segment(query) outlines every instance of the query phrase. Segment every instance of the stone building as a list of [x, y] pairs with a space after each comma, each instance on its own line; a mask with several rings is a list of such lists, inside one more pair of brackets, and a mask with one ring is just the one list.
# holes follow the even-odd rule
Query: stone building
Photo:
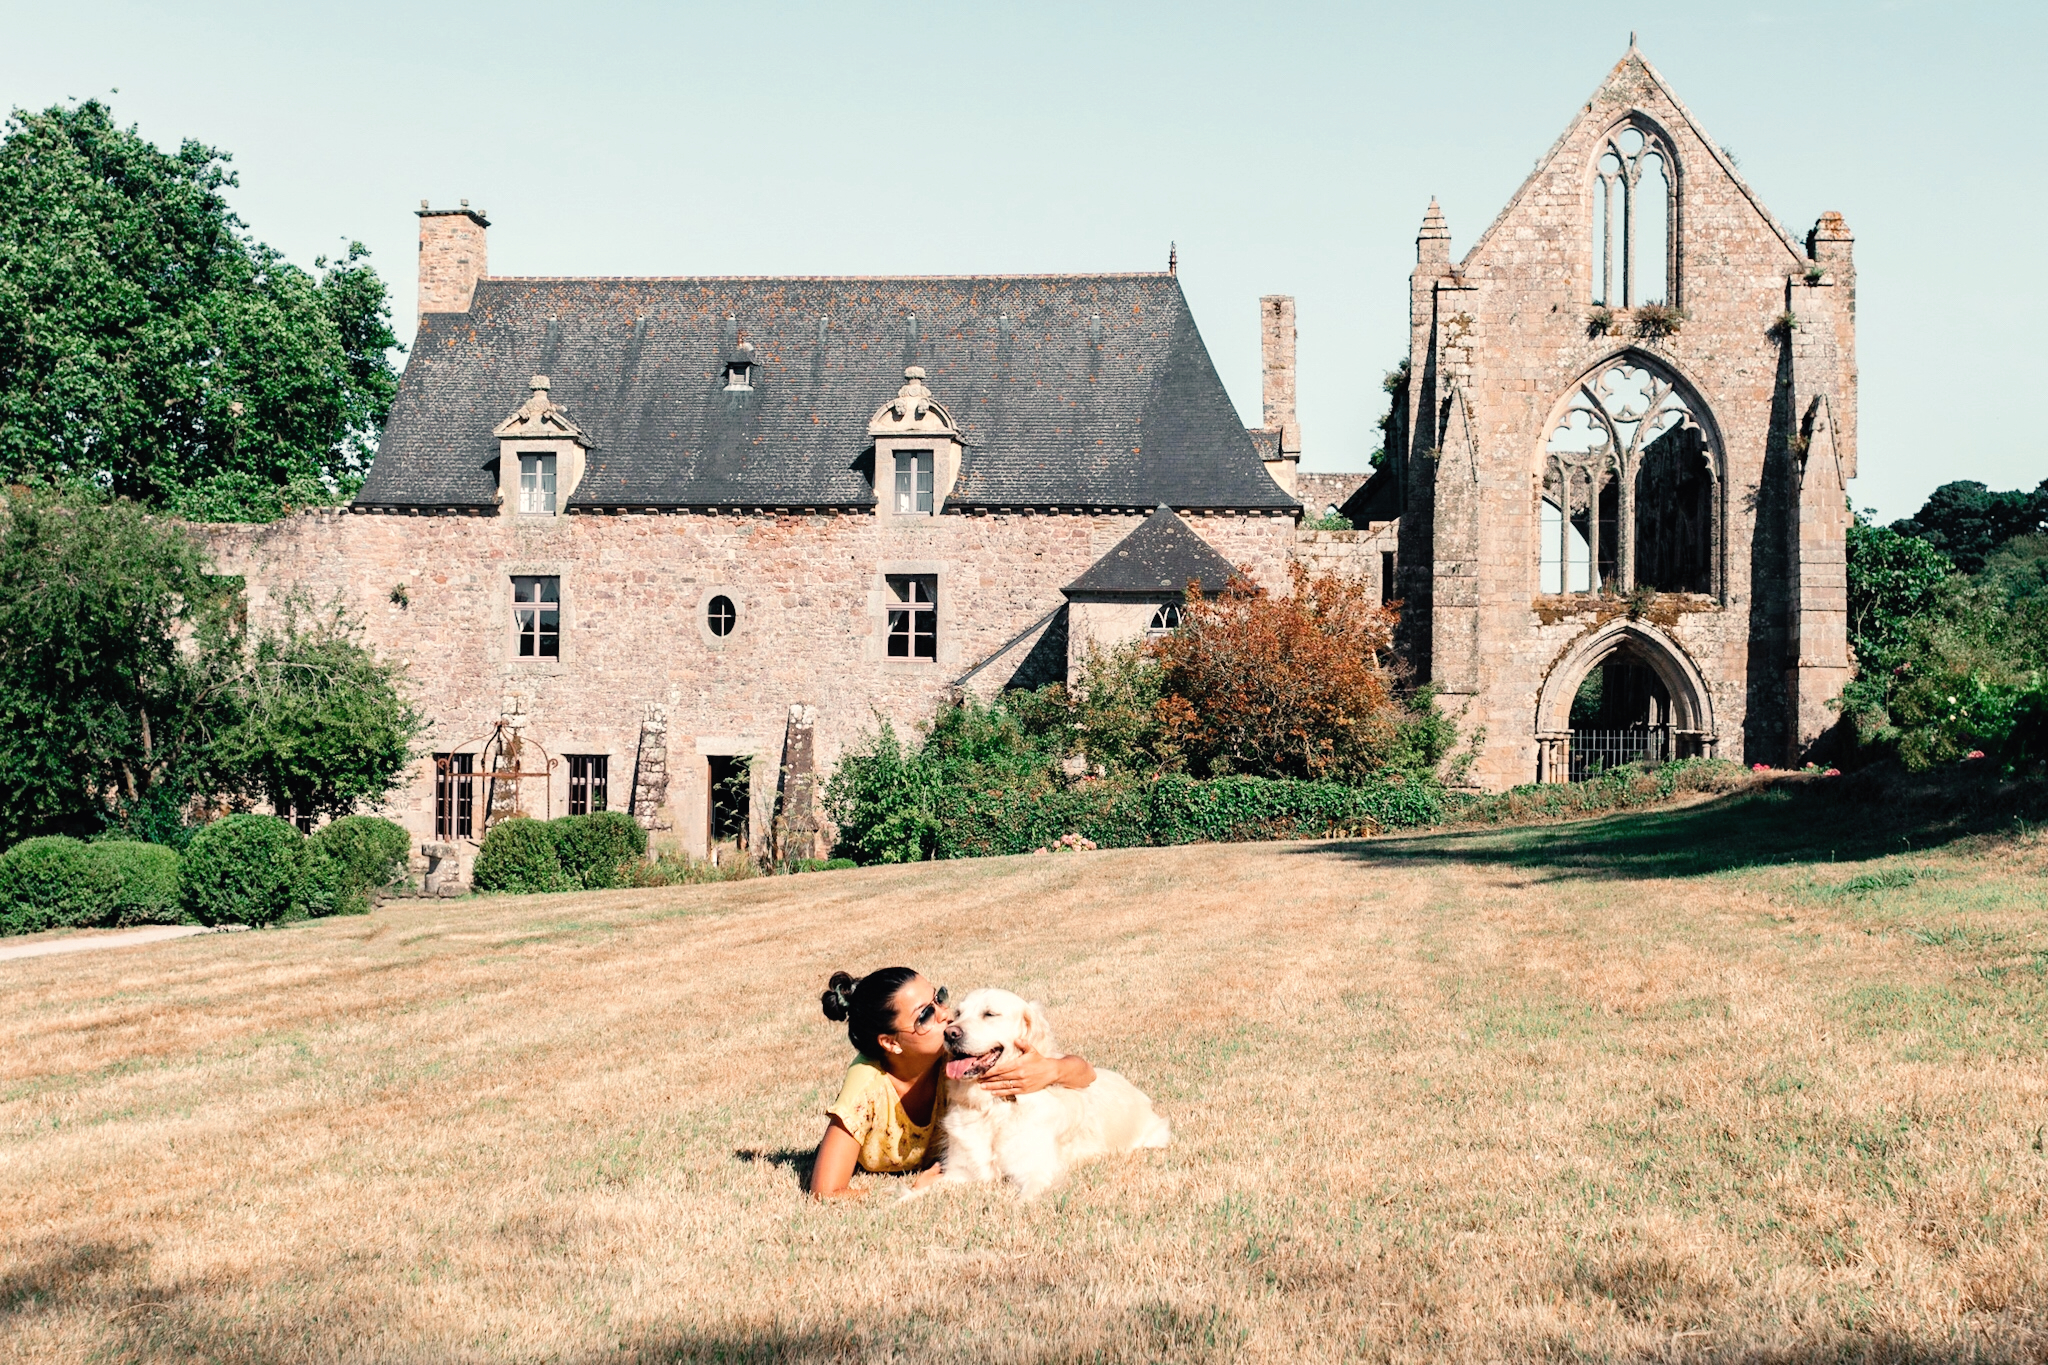
[[[352, 507], [216, 532], [223, 571], [243, 574], [258, 614], [288, 591], [348, 604], [378, 650], [406, 660], [432, 725], [432, 753], [391, 813], [462, 865], [493, 816], [623, 808], [694, 854], [742, 841], [758, 852], [811, 853], [816, 781], [881, 718], [907, 733], [949, 695], [1064, 677], [1072, 616], [1100, 639], [1108, 621], [1137, 634], [1181, 597], [1187, 563], [1244, 565], [1269, 585], [1283, 586], [1300, 505], [1276, 483], [1224, 390], [1174, 274], [910, 278], [505, 278], [486, 274], [486, 215], [467, 208], [420, 211], [420, 325], [378, 455]], [[1103, 561], [1165, 566], [1149, 585], [1089, 571]], [[1267, 384], [1292, 396], [1291, 374]]]
[[1808, 751], [1834, 721], [1829, 706], [1849, 676], [1845, 583], [1846, 481], [1856, 473], [1855, 277], [1851, 236], [1839, 213], [1826, 213], [1802, 241], [1782, 227], [1631, 40], [1630, 48], [1499, 215], [1459, 261], [1452, 258], [1450, 228], [1433, 200], [1421, 227], [1411, 288], [1410, 361], [1390, 429], [1398, 517], [1398, 595], [1405, 603], [1399, 647], [1466, 726], [1486, 729], [1475, 778], [1487, 788], [1578, 775], [1589, 767], [1639, 756], [1704, 754], [1782, 764]]
[[[288, 591], [348, 604], [378, 649], [408, 661], [432, 725], [433, 752], [392, 812], [461, 869], [492, 817], [621, 807], [693, 854], [736, 843], [784, 854], [814, 851], [817, 781], [882, 719], [907, 732], [950, 696], [1059, 679], [1087, 646], [1169, 628], [1188, 580], [1212, 590], [1235, 565], [1280, 588], [1290, 564], [1366, 577], [1403, 606], [1398, 649], [1468, 731], [1485, 730], [1474, 780], [1493, 789], [1637, 757], [1705, 754], [1784, 763], [1816, 743], [1848, 671], [1844, 547], [1856, 435], [1853, 242], [1839, 214], [1826, 214], [1802, 242], [1782, 227], [1633, 45], [1462, 261], [1433, 200], [1417, 241], [1408, 365], [1396, 388], [1382, 467], [1367, 475], [1298, 474], [1294, 299], [1260, 300], [1264, 392], [1259, 427], [1240, 424], [1170, 266], [1157, 274], [869, 278], [507, 278], [487, 274], [487, 217], [472, 209], [420, 210], [420, 329], [376, 461], [352, 507], [214, 533], [222, 568], [244, 575], [257, 613]], [[1302, 532], [1297, 490], [1316, 517], [1337, 506], [1358, 530]]]

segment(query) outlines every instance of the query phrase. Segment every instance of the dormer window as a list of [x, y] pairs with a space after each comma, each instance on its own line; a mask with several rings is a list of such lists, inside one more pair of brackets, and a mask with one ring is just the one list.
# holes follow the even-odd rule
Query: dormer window
[[519, 455], [519, 508], [522, 514], [554, 515], [557, 510], [557, 457], [553, 454], [529, 453]]
[[509, 517], [555, 517], [575, 495], [585, 467], [585, 455], [590, 443], [565, 409], [552, 402], [550, 378], [538, 375], [531, 377], [529, 399], [491, 432], [498, 445], [498, 503], [500, 514]]
[[895, 513], [929, 515], [933, 512], [934, 456], [931, 450], [897, 451], [894, 456]]
[[726, 366], [725, 390], [730, 391], [749, 391], [754, 387], [753, 374], [755, 367], [754, 349], [751, 343], [742, 342], [735, 349]]

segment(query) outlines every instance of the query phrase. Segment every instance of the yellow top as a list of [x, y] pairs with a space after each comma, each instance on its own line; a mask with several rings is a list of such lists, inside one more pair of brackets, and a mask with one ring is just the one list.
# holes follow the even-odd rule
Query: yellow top
[[933, 1145], [933, 1137], [943, 1115], [945, 1086], [938, 1084], [929, 1123], [918, 1125], [911, 1121], [885, 1070], [865, 1057], [858, 1057], [849, 1068], [839, 1097], [826, 1113], [838, 1118], [860, 1145], [858, 1164], [865, 1171], [884, 1173], [906, 1172], [922, 1168]]

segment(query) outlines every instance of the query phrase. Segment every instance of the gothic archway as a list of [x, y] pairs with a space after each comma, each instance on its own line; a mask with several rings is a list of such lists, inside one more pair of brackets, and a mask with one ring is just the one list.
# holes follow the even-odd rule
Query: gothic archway
[[1538, 456], [1542, 484], [1538, 508], [1537, 591], [1543, 594], [1630, 592], [1641, 586], [1664, 592], [1722, 595], [1725, 486], [1721, 441], [1713, 418], [1695, 388], [1663, 361], [1631, 348], [1605, 357], [1579, 377], [1559, 400], [1545, 426]]
[[1601, 768], [1642, 759], [1660, 760], [1712, 755], [1717, 738], [1711, 698], [1704, 676], [1680, 645], [1647, 622], [1624, 619], [1610, 622], [1575, 643], [1552, 667], [1537, 704], [1538, 782], [1578, 780]]

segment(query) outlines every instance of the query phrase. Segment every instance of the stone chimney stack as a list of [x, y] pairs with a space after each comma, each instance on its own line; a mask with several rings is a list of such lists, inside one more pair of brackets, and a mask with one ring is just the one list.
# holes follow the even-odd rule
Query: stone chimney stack
[[489, 223], [483, 211], [471, 209], [466, 198], [457, 209], [433, 210], [424, 199], [417, 214], [420, 220], [420, 243], [417, 310], [420, 314], [468, 312], [477, 280], [487, 274], [486, 233]]
[[1262, 424], [1265, 429], [1279, 432], [1281, 458], [1300, 458], [1301, 443], [1296, 411], [1297, 372], [1296, 367], [1297, 336], [1295, 299], [1291, 296], [1269, 295], [1261, 299], [1263, 400]]

